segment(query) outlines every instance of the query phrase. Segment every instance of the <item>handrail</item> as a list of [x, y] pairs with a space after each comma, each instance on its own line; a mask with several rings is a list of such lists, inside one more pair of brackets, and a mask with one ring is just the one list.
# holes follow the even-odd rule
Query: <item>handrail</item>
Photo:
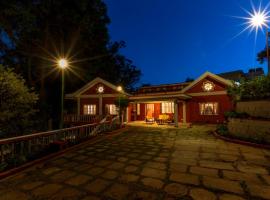
[[102, 115], [82, 115], [70, 114], [66, 114], [68, 115], [64, 115], [64, 122], [67, 123], [84, 122], [93, 122], [98, 121], [104, 118], [106, 116]]
[[78, 126], [56, 130], [43, 132], [9, 138], [1, 139], [0, 142], [0, 169], [2, 164], [10, 163], [10, 160], [14, 159], [18, 159], [18, 157], [24, 157], [23, 161], [24, 160], [32, 160], [39, 157], [52, 151], [52, 145], [57, 143], [66, 147], [71, 146], [100, 133], [114, 129], [118, 121], [117, 117], [111, 118], [107, 116], [97, 123], [94, 123]]

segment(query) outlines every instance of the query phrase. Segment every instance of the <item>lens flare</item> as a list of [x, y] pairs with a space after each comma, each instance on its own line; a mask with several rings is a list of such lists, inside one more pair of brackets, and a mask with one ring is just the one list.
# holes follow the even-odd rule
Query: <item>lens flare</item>
[[247, 14], [249, 16], [243, 17], [235, 17], [238, 18], [245, 20], [245, 22], [241, 25], [245, 25], [244, 26], [243, 30], [234, 37], [234, 38], [249, 30], [249, 33], [255, 31], [255, 40], [256, 40], [258, 32], [260, 31], [264, 32], [265, 27], [267, 30], [269, 27], [268, 23], [270, 22], [270, 9], [269, 11], [270, 2], [263, 8], [260, 2], [258, 8], [255, 7], [252, 1], [251, 4], [252, 9], [253, 10], [249, 11], [244, 8], [242, 8]]

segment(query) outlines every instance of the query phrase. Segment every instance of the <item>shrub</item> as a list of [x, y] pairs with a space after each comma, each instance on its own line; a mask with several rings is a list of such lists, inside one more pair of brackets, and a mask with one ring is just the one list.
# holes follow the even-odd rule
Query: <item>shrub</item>
[[224, 111], [224, 116], [226, 119], [231, 118], [241, 118], [241, 119], [250, 117], [248, 113], [244, 112], [229, 111], [225, 112]]
[[240, 100], [255, 100], [270, 99], [270, 76], [259, 76], [261, 77], [257, 77], [251, 80], [247, 80], [243, 79], [240, 81], [240, 84], [235, 84], [232, 86], [228, 88], [228, 93], [235, 101]]
[[27, 131], [32, 125], [34, 115], [36, 111], [34, 107], [38, 99], [36, 94], [30, 89], [26, 86], [23, 78], [15, 73], [11, 69], [7, 69], [0, 65], [0, 135], [4, 136], [15, 133], [16, 135], [22, 134]]

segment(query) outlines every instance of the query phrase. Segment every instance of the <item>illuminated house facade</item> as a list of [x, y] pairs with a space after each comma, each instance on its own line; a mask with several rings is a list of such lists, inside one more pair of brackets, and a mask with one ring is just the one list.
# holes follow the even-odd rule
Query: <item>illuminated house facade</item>
[[233, 109], [233, 104], [230, 98], [227, 94], [227, 87], [231, 85], [232, 82], [217, 75], [207, 72], [192, 82], [187, 82], [181, 83], [142, 87], [136, 92], [133, 94], [129, 94], [122, 91], [118, 91], [116, 86], [100, 78], [96, 78], [74, 93], [66, 95], [66, 99], [72, 99], [77, 101], [77, 115], [103, 115], [108, 114], [113, 115], [117, 115], [118, 111], [115, 104], [120, 96], [124, 96], [129, 99], [129, 105], [126, 111], [125, 121], [129, 122], [136, 121], [157, 122], [161, 120], [171, 123], [173, 123], [177, 126], [182, 123], [220, 123], [224, 121], [224, 112], [228, 111]]

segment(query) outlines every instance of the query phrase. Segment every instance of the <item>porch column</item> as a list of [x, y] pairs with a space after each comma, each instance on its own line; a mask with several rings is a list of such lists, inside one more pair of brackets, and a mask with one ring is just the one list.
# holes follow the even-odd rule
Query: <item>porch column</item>
[[185, 125], [186, 121], [186, 101], [183, 101], [183, 122]]
[[178, 102], [176, 99], [174, 102], [174, 117], [175, 127], [178, 127], [178, 120], [179, 122], [178, 117]]
[[80, 98], [78, 96], [77, 101], [77, 115], [80, 115]]
[[102, 115], [102, 97], [103, 96], [99, 95], [99, 115]]
[[136, 101], [133, 105], [133, 109], [132, 107], [134, 113], [135, 110], [134, 117], [134, 121], [138, 120], [137, 119], [137, 103]]
[[127, 106], [126, 111], [126, 123], [127, 123], [130, 121], [128, 120], [129, 118], [128, 114], [129, 116], [129, 110]]

